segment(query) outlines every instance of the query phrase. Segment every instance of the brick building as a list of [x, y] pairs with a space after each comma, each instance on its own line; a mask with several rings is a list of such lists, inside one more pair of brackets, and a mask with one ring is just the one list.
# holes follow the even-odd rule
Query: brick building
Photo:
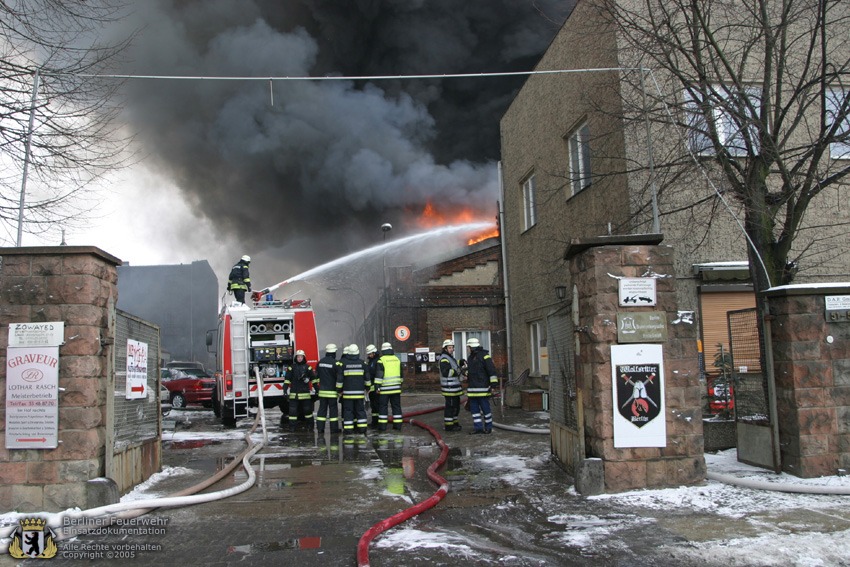
[[[475, 336], [491, 354], [501, 378], [507, 375], [507, 347], [505, 321], [505, 305], [501, 259], [501, 246], [498, 238], [492, 238], [471, 245], [433, 263], [387, 268], [388, 293], [377, 302], [376, 307], [367, 320], [367, 328], [380, 328], [384, 317], [384, 306], [386, 301], [387, 326], [396, 352], [406, 354], [405, 376], [408, 388], [438, 389], [439, 375], [435, 363], [416, 363], [414, 359], [418, 349], [424, 349], [438, 357], [444, 340], [451, 337], [456, 342], [456, 356], [460, 358], [466, 355], [465, 341]], [[400, 327], [407, 327], [411, 333], [406, 340], [399, 340], [395, 331]]]

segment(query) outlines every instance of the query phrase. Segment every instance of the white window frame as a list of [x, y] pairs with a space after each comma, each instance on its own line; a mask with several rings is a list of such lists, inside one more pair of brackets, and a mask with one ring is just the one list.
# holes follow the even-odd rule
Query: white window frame
[[[848, 95], [848, 91], [840, 88], [828, 88], [826, 95], [826, 109], [827, 123], [830, 128], [833, 125], [839, 112], [839, 108], [846, 99]], [[830, 156], [834, 159], [850, 159], [850, 140], [846, 141], [832, 142], [830, 145]], [[850, 131], [850, 117], [846, 112], [841, 122], [841, 126], [835, 135], [838, 137], [846, 137]]]
[[546, 343], [546, 338], [545, 327], [542, 321], [534, 321], [529, 324], [530, 365], [530, 373], [533, 375], [540, 375], [542, 366], [542, 348]]
[[590, 146], [590, 136], [588, 123], [584, 122], [571, 134], [568, 137], [569, 171], [571, 194], [575, 195], [589, 187], [592, 183], [591, 157]]
[[523, 182], [522, 187], [524, 218], [524, 225], [523, 232], [535, 226], [537, 221], [536, 216], [536, 201], [535, 176], [532, 174]]
[[466, 343], [468, 339], [473, 338], [479, 339], [480, 345], [486, 350], [490, 351], [490, 331], [486, 330], [465, 330], [463, 331], [455, 331], [452, 333], [452, 337], [455, 343], [455, 357], [459, 359], [466, 358], [468, 352], [466, 348]]
[[[715, 98], [722, 99], [723, 103], [715, 106], [712, 110], [712, 119], [717, 130], [719, 140], [731, 156], [739, 157], [748, 155], [743, 130], [736, 122], [728, 108], [734, 102], [732, 98], [736, 93], [732, 88], [724, 85], [715, 85], [711, 87]], [[688, 135], [689, 148], [699, 156], [711, 156], [715, 155], [714, 147], [708, 134], [709, 128], [704, 115], [699, 107], [699, 99], [686, 90], [684, 96], [686, 119], [689, 128]], [[757, 119], [761, 109], [761, 87], [753, 85], [744, 87], [746, 95], [753, 107], [754, 116], [750, 116], [749, 124], [743, 126], [749, 129], [749, 138], [757, 154], [761, 150], [758, 146], [757, 130], [754, 124]]]

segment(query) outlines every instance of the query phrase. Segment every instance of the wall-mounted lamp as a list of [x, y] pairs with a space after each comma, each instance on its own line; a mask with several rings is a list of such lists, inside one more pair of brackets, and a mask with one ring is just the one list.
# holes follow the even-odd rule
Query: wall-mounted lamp
[[559, 285], [554, 287], [557, 299], [561, 301], [565, 300], [567, 295], [567, 286], [561, 285]]

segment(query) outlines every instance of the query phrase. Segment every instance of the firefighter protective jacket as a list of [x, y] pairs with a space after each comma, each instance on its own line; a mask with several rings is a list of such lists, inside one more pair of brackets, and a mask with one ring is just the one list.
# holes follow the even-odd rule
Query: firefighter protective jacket
[[377, 366], [379, 358], [377, 355], [371, 357], [371, 358], [367, 356], [366, 363], [369, 370], [369, 376], [372, 383], [371, 391], [374, 391], [376, 387], [375, 382], [377, 375]]
[[251, 292], [251, 282], [249, 272], [249, 263], [241, 259], [237, 264], [233, 266], [229, 275], [228, 290], [236, 290], [243, 289]]
[[400, 394], [402, 387], [402, 371], [400, 359], [389, 350], [383, 350], [382, 355], [378, 360], [375, 381], [375, 386], [380, 395], [385, 395]]
[[336, 390], [342, 393], [343, 399], [361, 399], [365, 398], [366, 393], [371, 386], [371, 379], [369, 375], [368, 367], [363, 360], [356, 355], [343, 355], [337, 368]]
[[442, 395], [447, 396], [460, 396], [464, 393], [461, 383], [461, 370], [456, 360], [444, 349], [439, 360], [440, 382]]
[[496, 369], [489, 352], [482, 347], [478, 347], [471, 350], [470, 354], [467, 360], [468, 366], [468, 382], [467, 393], [468, 397], [477, 397], [490, 396], [490, 387], [498, 387], [498, 379], [496, 375]]
[[284, 387], [285, 392], [288, 392], [290, 399], [311, 399], [311, 388], [313, 383], [316, 379], [316, 376], [312, 369], [306, 362], [301, 363], [295, 362], [286, 368], [285, 374]]
[[336, 384], [338, 368], [342, 363], [336, 360], [335, 354], [326, 354], [326, 356], [319, 360], [317, 372], [318, 386], [318, 394], [320, 398], [337, 398]]

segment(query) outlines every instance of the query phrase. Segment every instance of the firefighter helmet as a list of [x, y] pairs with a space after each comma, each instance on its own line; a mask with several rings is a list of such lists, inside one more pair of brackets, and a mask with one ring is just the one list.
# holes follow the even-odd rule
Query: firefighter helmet
[[326, 353], [335, 354], [337, 351], [337, 345], [333, 344], [334, 343], [330, 343], [326, 345], [325, 349]]
[[360, 351], [358, 345], [354, 344], [353, 344], [349, 346], [349, 354], [357, 356], [359, 356]]
[[473, 348], [477, 348], [480, 347], [480, 343], [478, 339], [473, 337], [467, 340], [467, 347]]
[[381, 349], [384, 350], [392, 350], [393, 347], [392, 346], [389, 342], [384, 342], [383, 344], [382, 342]]
[[243, 255], [241, 258], [241, 260], [247, 262], [251, 262], [251, 257], [248, 255]]
[[377, 349], [375, 345], [373, 344], [369, 344], [366, 348], [365, 352], [368, 356], [368, 354], [377, 353]]
[[298, 355], [306, 357], [306, 355], [304, 351], [299, 349], [300, 350], [297, 350], [295, 354], [297, 358]]
[[451, 339], [445, 339], [442, 344], [442, 348], [445, 348], [451, 346], [455, 346], [454, 343], [455, 342]]

